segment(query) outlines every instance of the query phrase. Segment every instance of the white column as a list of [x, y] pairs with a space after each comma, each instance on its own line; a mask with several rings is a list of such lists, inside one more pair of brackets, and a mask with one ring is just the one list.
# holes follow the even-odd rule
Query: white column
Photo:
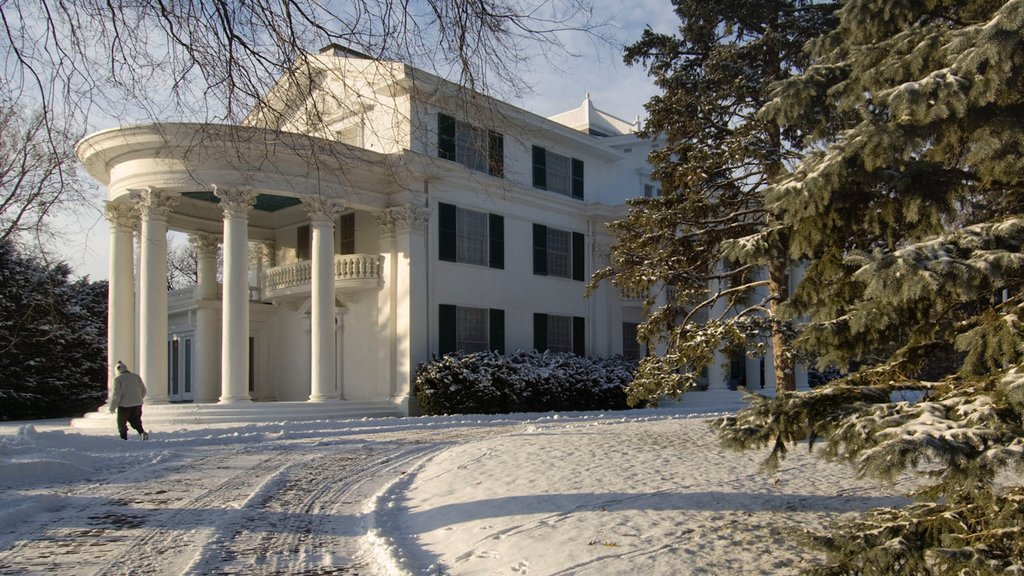
[[391, 380], [390, 391], [391, 401], [408, 411], [416, 365], [429, 359], [428, 355], [429, 327], [426, 321], [428, 303], [426, 294], [427, 262], [426, 235], [430, 215], [430, 211], [424, 207], [412, 205], [390, 208], [378, 214], [378, 220], [382, 229], [382, 248], [389, 247], [391, 252], [387, 255], [389, 277], [384, 281], [388, 285], [390, 331], [392, 335], [390, 357], [393, 364], [390, 368]]
[[310, 402], [321, 402], [339, 399], [336, 381], [336, 335], [335, 312], [334, 245], [334, 221], [345, 208], [340, 202], [317, 198], [303, 200], [310, 216], [312, 257], [311, 266], [311, 361]]
[[245, 190], [215, 190], [224, 214], [224, 265], [221, 360], [221, 403], [246, 402], [251, 400], [248, 389], [249, 373], [248, 341], [249, 333], [248, 238], [247, 234], [248, 214], [255, 202], [256, 194]]
[[133, 234], [139, 219], [138, 209], [133, 204], [116, 204], [108, 201], [104, 208], [105, 216], [109, 222], [111, 235], [109, 255], [108, 322], [107, 346], [108, 360], [108, 394], [115, 374], [116, 361], [122, 361], [133, 369], [137, 370], [135, 354], [135, 290]]
[[167, 216], [179, 198], [147, 188], [136, 195], [142, 215], [140, 282], [140, 323], [141, 329], [139, 351], [140, 355], [138, 372], [147, 386], [146, 403], [166, 403], [168, 399], [168, 362], [167, 351], [168, 329], [167, 292]]
[[195, 383], [193, 389], [193, 398], [195, 403], [211, 403], [217, 401], [220, 393], [220, 338], [218, 315], [220, 304], [218, 293], [216, 273], [217, 269], [216, 261], [219, 248], [219, 239], [211, 234], [198, 233], [189, 235], [189, 241], [195, 248], [198, 258], [198, 274], [196, 324], [196, 333], [194, 350], [195, 366]]
[[[708, 388], [726, 388], [728, 384], [726, 371], [724, 365], [730, 360], [720, 348], [714, 352], [712, 364], [708, 368]], [[728, 303], [727, 298], [717, 298], [708, 314], [710, 319], [718, 319], [725, 316]], [[726, 280], [712, 279], [708, 281], [709, 295], [714, 296], [729, 288]], [[720, 273], [724, 271], [724, 263], [720, 262], [715, 266], [715, 272]]]

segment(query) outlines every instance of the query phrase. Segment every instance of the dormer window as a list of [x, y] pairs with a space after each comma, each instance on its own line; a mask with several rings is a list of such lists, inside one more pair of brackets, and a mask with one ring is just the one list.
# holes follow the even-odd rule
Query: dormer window
[[439, 112], [438, 117], [438, 158], [454, 161], [473, 170], [486, 173], [498, 177], [503, 177], [504, 167], [503, 135], [493, 131], [482, 129]]

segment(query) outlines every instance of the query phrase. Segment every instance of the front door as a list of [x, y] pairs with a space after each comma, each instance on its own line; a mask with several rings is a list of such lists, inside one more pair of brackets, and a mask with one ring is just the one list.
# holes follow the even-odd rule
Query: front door
[[189, 336], [179, 336], [175, 335], [168, 342], [168, 397], [171, 402], [187, 402], [193, 399], [192, 383], [193, 379], [193, 338]]

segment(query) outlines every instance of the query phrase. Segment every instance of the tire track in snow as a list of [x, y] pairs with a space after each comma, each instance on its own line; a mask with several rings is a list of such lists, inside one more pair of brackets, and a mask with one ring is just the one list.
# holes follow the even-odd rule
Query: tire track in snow
[[502, 435], [508, 427], [470, 426], [463, 428], [377, 430], [338, 435], [336, 429], [297, 438], [277, 439], [255, 445], [216, 445], [166, 452], [157, 460], [137, 469], [112, 469], [106, 477], [71, 491], [43, 488], [32, 492], [60, 503], [31, 521], [39, 524], [25, 537], [0, 552], [0, 575], [65, 573], [86, 575], [133, 574], [373, 574], [379, 565], [365, 549], [370, 517], [365, 505], [383, 488], [430, 455], [462, 442]]
[[210, 469], [226, 466], [223, 453], [169, 466], [158, 487], [131, 483], [131, 478], [118, 475], [63, 496], [73, 503], [55, 512], [52, 518], [34, 531], [32, 537], [18, 542], [0, 555], [0, 574], [40, 574], [52, 572], [85, 574], [134, 573], [126, 569], [132, 564], [149, 573], [181, 558], [167, 552], [178, 552], [184, 542], [181, 538], [168, 537], [168, 528], [194, 525], [220, 505], [229, 504], [244, 494], [253, 481], [253, 471], [263, 469], [285, 458], [284, 454], [244, 457], [233, 465], [241, 469], [209, 489], [202, 486]]

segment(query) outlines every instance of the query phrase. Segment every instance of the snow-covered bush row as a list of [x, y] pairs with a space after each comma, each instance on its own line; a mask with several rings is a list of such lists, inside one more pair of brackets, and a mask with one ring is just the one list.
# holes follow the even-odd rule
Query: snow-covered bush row
[[624, 388], [632, 381], [635, 362], [621, 357], [590, 359], [567, 353], [517, 351], [507, 356], [492, 352], [450, 354], [419, 366], [415, 381], [417, 398], [424, 414], [487, 414], [519, 412], [626, 409], [627, 405]]

